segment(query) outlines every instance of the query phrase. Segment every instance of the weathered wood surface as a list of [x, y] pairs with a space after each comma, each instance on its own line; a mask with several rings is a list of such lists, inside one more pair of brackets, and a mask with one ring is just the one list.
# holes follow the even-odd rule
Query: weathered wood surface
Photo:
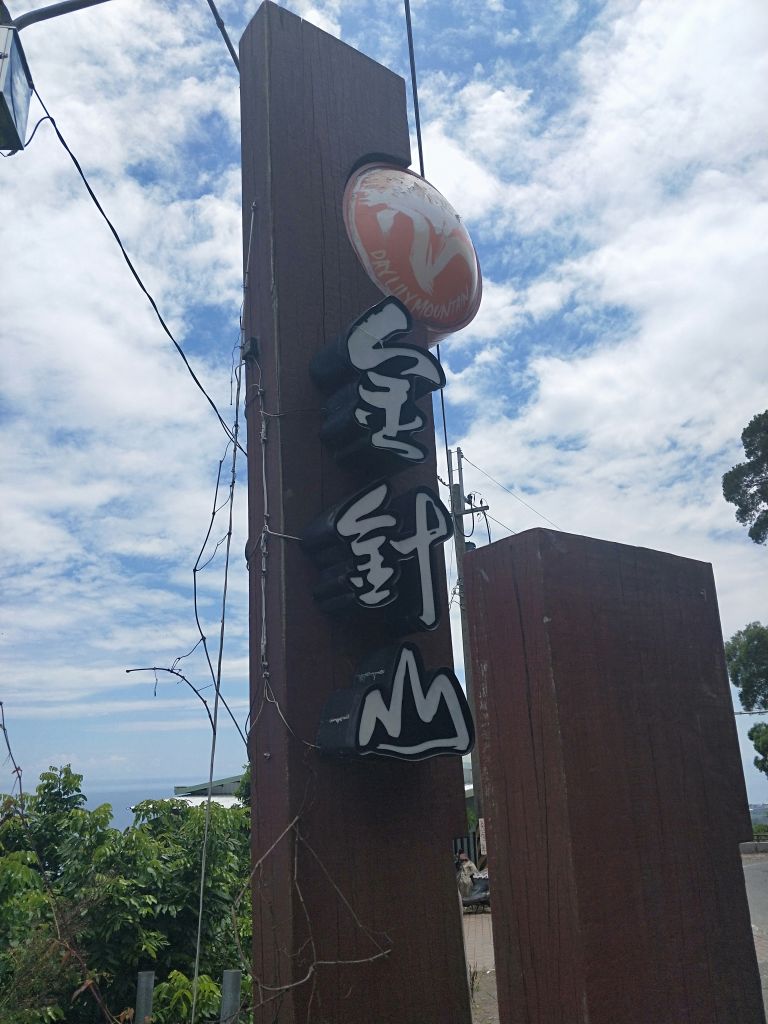
[[[269, 537], [266, 614], [271, 691], [279, 705], [265, 699], [260, 647], [262, 614], [259, 536], [263, 522], [261, 432], [258, 387], [262, 386], [268, 436], [265, 448], [271, 530], [297, 536], [318, 513], [359, 489], [360, 479], [338, 468], [319, 442], [322, 398], [309, 380], [309, 362], [318, 348], [381, 298], [359, 265], [343, 229], [341, 197], [349, 173], [365, 157], [377, 153], [406, 166], [410, 159], [403, 79], [274, 4], [262, 6], [241, 40], [244, 237], [248, 239], [251, 203], [256, 211], [250, 281], [245, 313], [246, 333], [258, 338], [259, 366], [249, 365], [246, 379], [249, 462], [251, 666], [254, 860], [265, 857], [254, 890], [254, 968], [257, 999], [271, 1000], [256, 1016], [257, 1022], [359, 1024], [466, 1024], [470, 1016], [450, 840], [465, 830], [461, 760], [445, 757], [416, 765], [382, 761], [341, 765], [320, 759], [311, 747], [327, 693], [348, 685], [359, 659], [387, 639], [378, 626], [349, 628], [320, 614], [311, 598], [316, 571], [295, 541]], [[428, 666], [452, 664], [445, 609], [443, 627], [419, 641]], [[427, 465], [393, 479], [396, 494], [420, 482], [435, 485], [434, 451]], [[291, 833], [279, 838], [294, 821], [319, 860]], [[367, 961], [383, 948], [392, 948], [388, 957], [341, 966], [336, 961]], [[433, 444], [431, 414], [421, 438]]]
[[710, 565], [667, 554], [543, 530], [533, 530], [470, 553], [466, 561], [466, 596], [469, 611], [488, 831], [500, 1021], [505, 1024], [759, 1024], [765, 1019], [738, 844], [752, 834], [725, 665], [714, 583]]

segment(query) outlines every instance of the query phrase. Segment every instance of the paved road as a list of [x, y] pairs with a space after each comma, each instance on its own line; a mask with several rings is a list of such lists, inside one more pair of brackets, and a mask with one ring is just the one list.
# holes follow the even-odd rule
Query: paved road
[[472, 996], [472, 1024], [499, 1024], [498, 1007], [497, 1003], [492, 932], [492, 917], [490, 912], [463, 914], [465, 950]]
[[757, 854], [742, 857], [742, 859], [750, 908], [750, 913], [753, 926], [764, 935], [768, 936], [768, 854]]
[[[496, 1003], [492, 933], [492, 916], [488, 914], [463, 914], [466, 956], [474, 989], [473, 1012], [473, 1024], [498, 1024], [498, 1012]], [[757, 958], [761, 974], [765, 1004], [768, 1010], [768, 853], [742, 856]]]
[[756, 854], [741, 857], [743, 866], [750, 909], [750, 914], [755, 940], [755, 946], [762, 983], [764, 1002], [768, 1010], [768, 854]]

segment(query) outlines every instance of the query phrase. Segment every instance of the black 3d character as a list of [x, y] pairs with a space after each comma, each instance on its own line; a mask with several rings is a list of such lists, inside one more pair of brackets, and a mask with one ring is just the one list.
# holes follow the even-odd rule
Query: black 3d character
[[324, 709], [318, 733], [318, 745], [322, 753], [337, 756], [365, 756], [376, 755], [411, 760], [419, 760], [443, 754], [463, 755], [470, 752], [474, 744], [474, 727], [466, 698], [453, 671], [445, 667], [426, 674], [419, 649], [413, 644], [405, 643], [377, 652], [366, 660], [355, 675], [350, 688], [332, 693]]
[[367, 311], [352, 324], [347, 333], [330, 344], [314, 358], [310, 371], [313, 381], [327, 395], [326, 416], [320, 436], [334, 451], [339, 462], [355, 462], [391, 471], [424, 461], [428, 450], [412, 436], [423, 428], [427, 418], [415, 403], [425, 395], [445, 386], [445, 375], [437, 359], [426, 350], [402, 341], [412, 328], [411, 318], [405, 306], [394, 297], [388, 297]]
[[390, 484], [381, 482], [372, 485], [349, 500], [332, 508], [312, 523], [303, 534], [303, 544], [322, 570], [321, 580], [313, 593], [321, 608], [331, 613], [349, 613], [357, 609], [382, 609], [394, 606], [393, 620], [399, 619], [403, 631], [435, 628], [439, 621], [439, 599], [433, 564], [433, 550], [452, 536], [453, 529], [450, 514], [435, 493], [426, 487], [415, 488], [390, 502]]

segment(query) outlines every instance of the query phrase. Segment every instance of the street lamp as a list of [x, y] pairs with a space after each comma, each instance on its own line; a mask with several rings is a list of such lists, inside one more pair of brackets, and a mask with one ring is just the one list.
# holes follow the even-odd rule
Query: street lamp
[[5, 3], [0, 0], [0, 150], [16, 151], [23, 149], [33, 84], [31, 75], [18, 33], [28, 25], [102, 3], [108, 0], [67, 0], [31, 11], [13, 20]]

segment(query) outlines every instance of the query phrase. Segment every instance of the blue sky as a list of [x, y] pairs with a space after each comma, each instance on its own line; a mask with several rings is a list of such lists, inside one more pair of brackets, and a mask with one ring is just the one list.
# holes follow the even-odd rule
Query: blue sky
[[[767, 552], [751, 543], [720, 495], [720, 476], [741, 457], [740, 432], [768, 396], [768, 161], [764, 99], [768, 85], [768, 12], [761, 0], [707, 2], [476, 0], [472, 3], [413, 0], [427, 176], [458, 209], [473, 235], [485, 277], [484, 303], [473, 325], [443, 344], [449, 437], [471, 460], [567, 531], [668, 551], [714, 563], [725, 637], [753, 619], [768, 623]], [[208, 721], [192, 692], [168, 679], [125, 669], [170, 664], [197, 642], [191, 595], [192, 568], [207, 530], [224, 435], [156, 321], [52, 131], [43, 124], [27, 151], [1, 162], [2, 308], [3, 650], [1, 693], [14, 750], [29, 786], [45, 766], [68, 761], [86, 776], [86, 788], [117, 782], [197, 782], [208, 774]], [[204, 0], [115, 0], [26, 30], [23, 41], [36, 84], [201, 379], [229, 419], [231, 349], [237, 343], [240, 294], [239, 100], [236, 73]], [[405, 76], [407, 56], [401, 2], [328, 1], [287, 6]], [[240, 465], [222, 690], [242, 722], [247, 710], [247, 602], [244, 473]], [[543, 521], [469, 465], [465, 484], [489, 501], [493, 517], [518, 532]], [[220, 553], [198, 580], [205, 633], [217, 637], [223, 563]], [[233, 727], [222, 722], [216, 774], [239, 771], [245, 753]], [[223, 0], [218, 7], [237, 41], [257, 4]], [[751, 768], [751, 746], [742, 741], [750, 799], [768, 802], [768, 781]], [[211, 683], [199, 649], [181, 664], [197, 687]], [[754, 719], [738, 718], [741, 736]], [[213, 541], [227, 529], [219, 517]]]

